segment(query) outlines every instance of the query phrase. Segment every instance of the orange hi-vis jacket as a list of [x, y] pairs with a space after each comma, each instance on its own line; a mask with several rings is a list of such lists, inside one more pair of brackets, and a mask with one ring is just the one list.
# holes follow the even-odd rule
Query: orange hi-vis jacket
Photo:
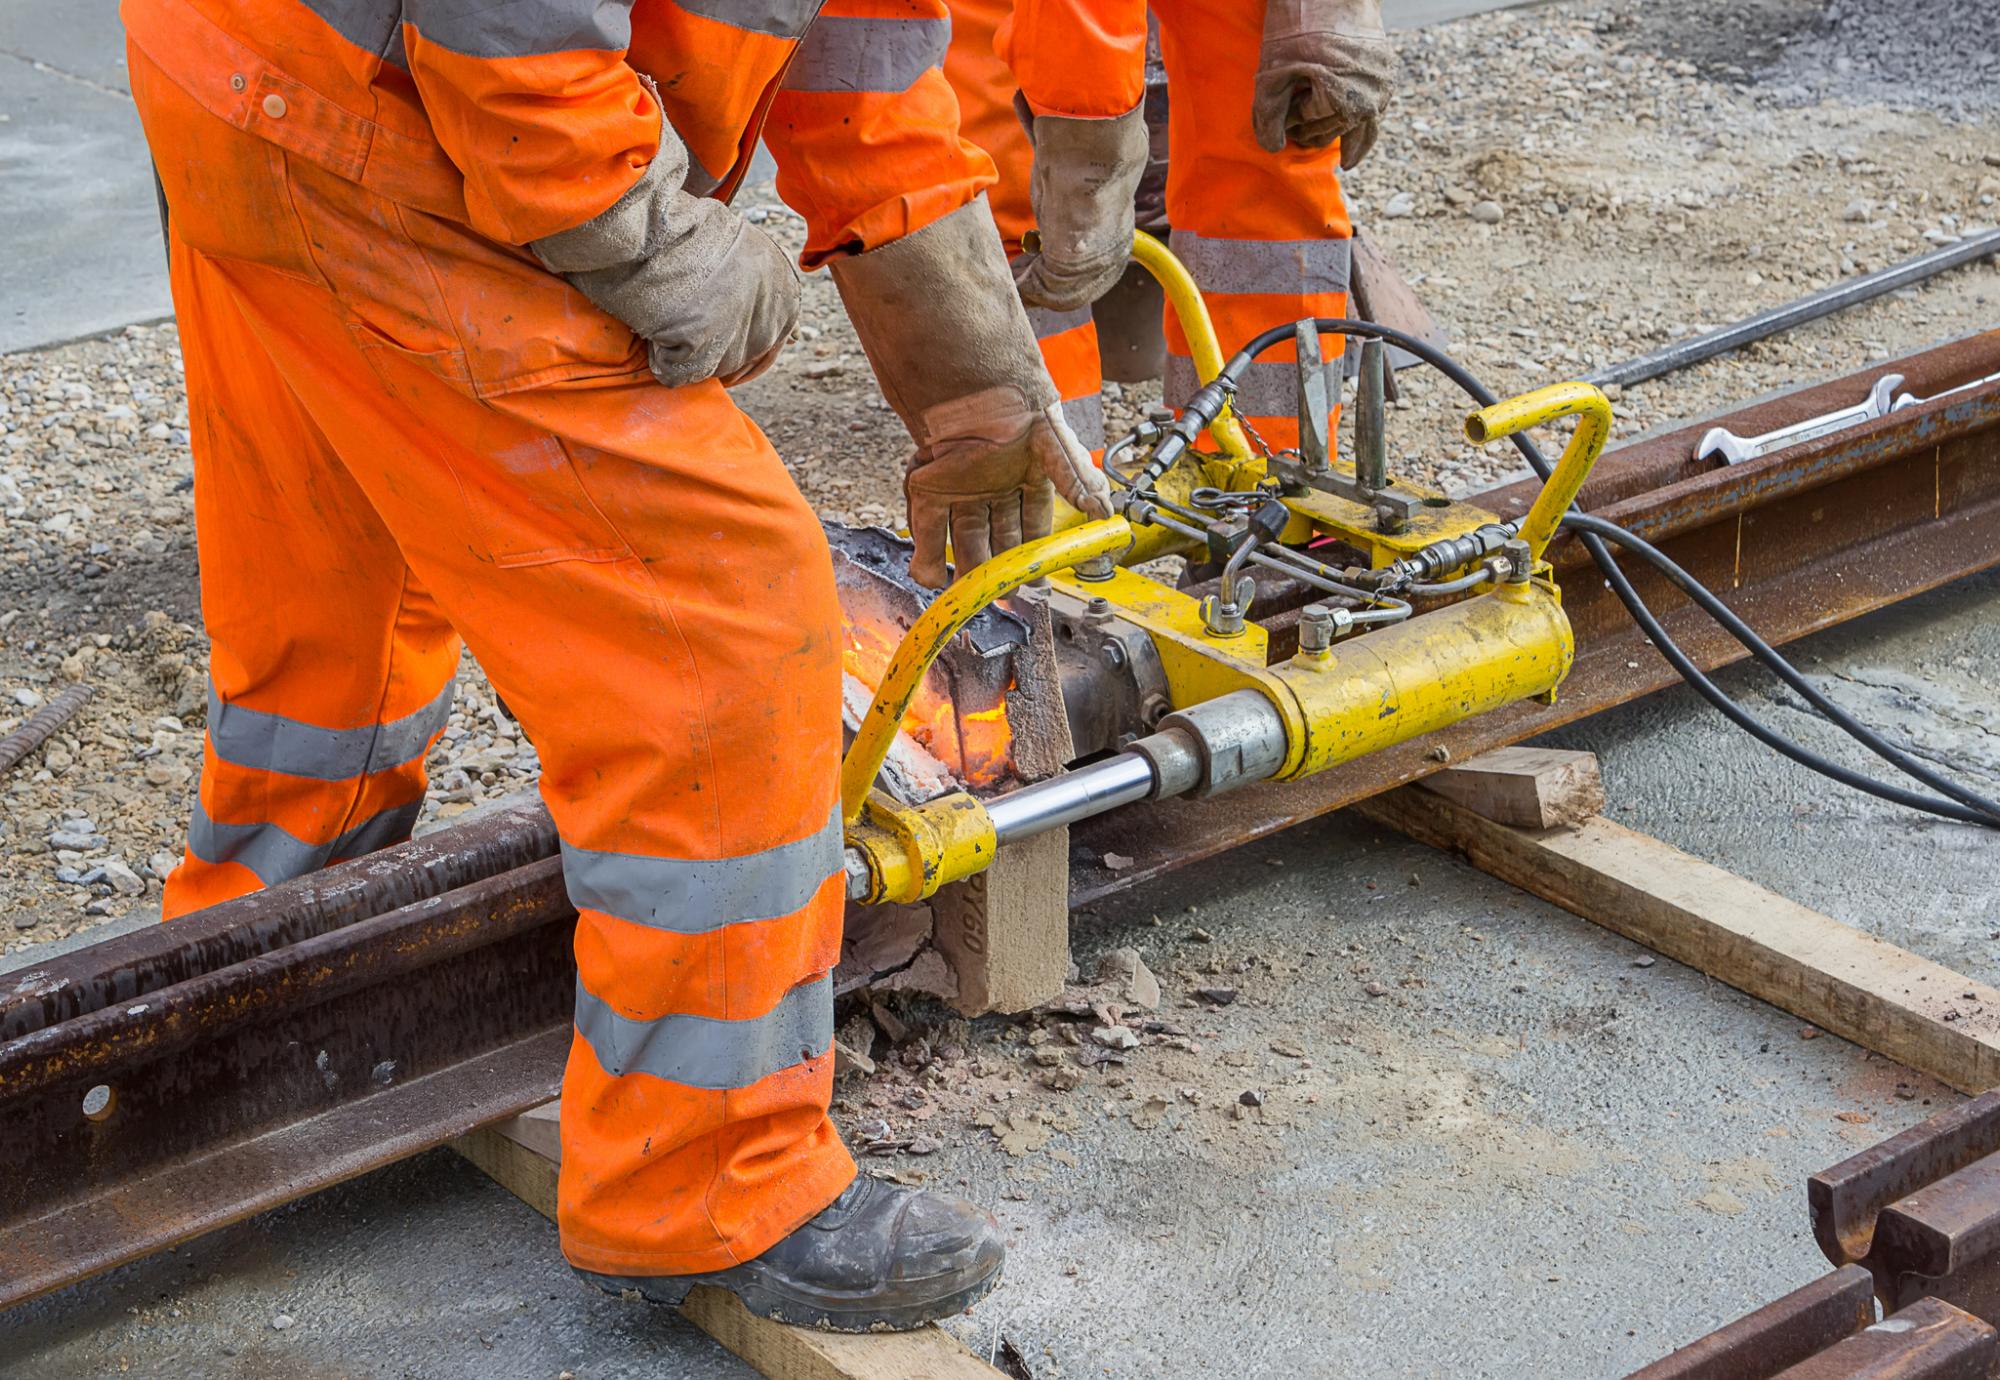
[[806, 266], [890, 242], [964, 206], [994, 180], [990, 159], [958, 137], [956, 100], [939, 70], [950, 37], [943, 0], [519, 0], [125, 0], [122, 13], [131, 41], [211, 114], [399, 203], [467, 224], [490, 239], [518, 245], [579, 225], [610, 206], [639, 177], [658, 147], [660, 109], [693, 155], [689, 191], [733, 193], [761, 133], [780, 163], [779, 192], [809, 223]]
[[1077, 118], [1112, 118], [1130, 113], [1143, 97], [1147, 9], [1146, 0], [1018, 0], [998, 23], [992, 46], [1033, 114]]

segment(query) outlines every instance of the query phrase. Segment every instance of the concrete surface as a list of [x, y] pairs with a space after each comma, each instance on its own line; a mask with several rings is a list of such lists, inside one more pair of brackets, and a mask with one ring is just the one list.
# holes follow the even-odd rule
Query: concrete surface
[[0, 3], [0, 244], [0, 354], [167, 316], [171, 310], [149, 159], [127, 86], [122, 30], [117, 21], [117, 0], [65, 0], [62, 4]]
[[[1143, 951], [1201, 1051], [1147, 1050], [1062, 1099], [1031, 1091], [1017, 1078], [969, 1079], [964, 1089], [1042, 1108], [1056, 1128], [1044, 1149], [1013, 1158], [959, 1117], [928, 1123], [947, 1150], [893, 1166], [993, 1207], [1016, 1242], [1005, 1284], [954, 1329], [984, 1353], [1004, 1334], [1026, 1354], [1037, 1376], [1614, 1377], [1823, 1272], [1808, 1230], [1802, 1179], [1951, 1102], [1949, 1091], [1664, 960], [1442, 856], [1338, 816], [1106, 904], [1076, 924], [1079, 960], [1127, 943]], [[683, 1324], [573, 1289], [545, 1222], [439, 1152], [0, 1318], [0, 1376], [58, 1380], [130, 1372], [208, 1380], [252, 1376], [728, 1376], [743, 1373]], [[1612, 816], [1973, 975], [1999, 981], [2000, 851], [1990, 836], [1877, 808], [1779, 762], [1725, 728], [1692, 695], [1673, 691], [1568, 729], [1557, 740], [1603, 753]], [[1836, 695], [1856, 697], [1911, 742], [1990, 784], [2000, 781], [2000, 738], [1990, 686], [2000, 682], [2000, 575], [1964, 581], [1803, 645], [1801, 663]], [[1830, 751], [1827, 737], [1740, 670], [1723, 678], [1757, 711]], [[1220, 1012], [1186, 1005], [1190, 985], [1223, 982], [1243, 995]], [[1262, 1091], [1263, 1110], [1235, 1119], [1237, 1093]], [[1156, 1095], [1167, 1104], [1148, 1129], [1133, 1118]]]

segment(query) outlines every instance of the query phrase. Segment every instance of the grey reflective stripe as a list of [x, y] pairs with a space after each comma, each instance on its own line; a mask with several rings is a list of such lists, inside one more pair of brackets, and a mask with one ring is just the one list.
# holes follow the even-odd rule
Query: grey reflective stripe
[[512, 58], [581, 50], [625, 52], [631, 39], [630, 11], [632, 0], [403, 0], [404, 18], [428, 41], [455, 52], [477, 58]]
[[1105, 446], [1103, 400], [1101, 394], [1093, 394], [1085, 397], [1063, 401], [1062, 406], [1065, 419], [1086, 449], [1097, 450]]
[[327, 729], [282, 716], [222, 702], [211, 682], [208, 694], [207, 738], [219, 759], [234, 765], [325, 781], [341, 781], [400, 766], [424, 756], [432, 739], [447, 725], [455, 686], [450, 682], [430, 704], [410, 715], [386, 723], [351, 729]]
[[563, 842], [562, 852], [568, 895], [576, 908], [595, 910], [637, 924], [683, 934], [708, 933], [736, 923], [786, 916], [802, 908], [831, 876], [843, 870], [843, 833], [837, 805], [823, 828], [811, 836], [756, 853], [714, 860], [689, 860], [586, 850]]
[[836, 16], [818, 18], [807, 32], [784, 81], [785, 89], [812, 92], [903, 92], [927, 71], [941, 65], [950, 43], [951, 25], [948, 18], [910, 19]]
[[1065, 312], [1029, 306], [1027, 312], [1031, 326], [1037, 340], [1045, 340], [1086, 324], [1092, 320], [1092, 313], [1088, 307]]
[[824, 0], [677, 0], [678, 7], [686, 12], [723, 23], [742, 30], [782, 37], [798, 37], [806, 31]]
[[1351, 247], [1349, 240], [1330, 238], [1294, 241], [1239, 240], [1210, 238], [1177, 228], [1171, 236], [1171, 246], [1205, 292], [1293, 294], [1347, 292], [1350, 279]]
[[[1256, 361], [1240, 382], [1235, 401], [1236, 410], [1249, 417], [1295, 417], [1297, 413], [1297, 366], [1291, 361]], [[1187, 357], [1170, 354], [1164, 367], [1163, 400], [1171, 407], [1183, 406], [1198, 386], [1196, 371]], [[1327, 397], [1339, 399], [1341, 354], [1328, 342], [1331, 359], [1323, 367], [1327, 372]]]
[[299, 0], [345, 38], [368, 53], [386, 57], [393, 52], [391, 60], [401, 67], [407, 65], [403, 58], [401, 33], [402, 7], [400, 0]]
[[248, 868], [267, 886], [309, 874], [337, 860], [357, 857], [406, 840], [421, 810], [421, 800], [384, 810], [325, 844], [308, 843], [273, 823], [227, 824], [211, 820], [198, 798], [189, 830], [189, 848], [195, 857], [211, 863], [235, 862]]
[[764, 1016], [741, 1020], [724, 1020], [680, 1013], [643, 1021], [621, 1015], [578, 982], [574, 1023], [579, 1035], [590, 1045], [603, 1068], [614, 1077], [640, 1072], [686, 1086], [712, 1090], [737, 1090], [823, 1055], [831, 1048], [833, 1033], [833, 989], [830, 975], [793, 988]]

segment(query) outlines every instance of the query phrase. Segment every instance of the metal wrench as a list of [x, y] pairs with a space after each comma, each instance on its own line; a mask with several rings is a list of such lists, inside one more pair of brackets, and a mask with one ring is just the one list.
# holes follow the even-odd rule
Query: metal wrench
[[[1904, 375], [1884, 374], [1873, 384], [1865, 400], [1855, 405], [1750, 438], [1742, 438], [1726, 428], [1713, 428], [1702, 436], [1694, 457], [1699, 461], [1720, 457], [1725, 465], [1737, 464], [1886, 415], [1896, 407], [1906, 405], [1895, 397], [1895, 390], [1904, 383]], [[1905, 394], [1911, 403], [1918, 401]]]
[[1894, 393], [1905, 380], [1901, 374], [1886, 374], [1876, 381], [1864, 402], [1755, 437], [1743, 438], [1724, 428], [1714, 428], [1703, 435], [1694, 458], [1702, 460], [1720, 457], [1725, 464], [1741, 463], [1879, 417], [2000, 382], [2000, 372], [1925, 398], [1909, 393]]

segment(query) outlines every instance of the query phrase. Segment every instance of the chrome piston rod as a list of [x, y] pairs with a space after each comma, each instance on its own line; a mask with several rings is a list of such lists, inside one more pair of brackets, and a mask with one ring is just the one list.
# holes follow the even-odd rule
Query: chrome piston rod
[[[1242, 690], [1167, 716], [1156, 733], [1133, 743], [1129, 750], [984, 803], [999, 846], [1138, 802], [1187, 794], [1212, 795], [1270, 777], [1283, 765], [1287, 746], [1283, 719], [1269, 701], [1255, 691]], [[859, 900], [869, 895], [869, 866], [860, 848], [849, 847], [845, 857], [848, 897]]]
[[1010, 793], [987, 804], [999, 846], [1149, 798], [1154, 792], [1158, 779], [1151, 761], [1136, 752], [1125, 752]]

